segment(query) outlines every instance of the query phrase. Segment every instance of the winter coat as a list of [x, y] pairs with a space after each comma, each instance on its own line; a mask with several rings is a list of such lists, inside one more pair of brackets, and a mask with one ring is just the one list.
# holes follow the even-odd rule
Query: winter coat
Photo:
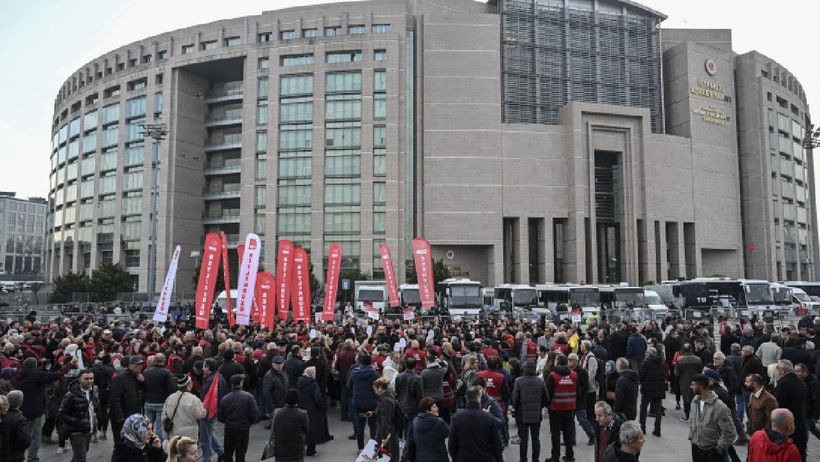
[[23, 392], [24, 398], [20, 411], [29, 420], [34, 420], [45, 413], [45, 389], [48, 384], [59, 381], [68, 369], [64, 367], [59, 373], [35, 370], [19, 369], [12, 380], [12, 384], [14, 388]]
[[778, 401], [763, 387], [759, 397], [755, 397], [752, 393], [748, 400], [747, 409], [748, 419], [746, 425], [746, 429], [749, 434], [752, 434], [759, 430], [761, 430], [770, 424], [770, 419], [772, 411], [778, 407]]
[[300, 372], [299, 370], [300, 376], [306, 368], [312, 366], [316, 368], [316, 380], [323, 397], [327, 392], [327, 387], [329, 372], [327, 362], [322, 359], [312, 358], [311, 359], [303, 363]]
[[732, 366], [724, 362], [724, 365], [718, 369], [718, 371], [721, 377], [721, 380], [725, 386], [727, 391], [732, 398], [740, 391], [740, 383], [739, 385], [736, 372]]
[[[626, 419], [622, 413], [613, 413], [613, 419], [609, 441], [604, 442], [605, 446], [609, 447], [611, 443], [619, 441], [619, 432], [621, 426]], [[600, 462], [599, 455], [599, 448], [602, 442], [600, 440], [600, 435], [601, 427], [597, 419], [594, 418], [590, 420], [595, 437], [594, 462]]]
[[165, 365], [155, 365], [143, 371], [145, 392], [145, 403], [150, 403], [155, 404], [164, 403], [167, 397], [174, 393], [177, 389], [176, 382], [173, 376], [169, 370], [165, 368]]
[[329, 435], [326, 404], [322, 396], [316, 381], [308, 376], [300, 376], [296, 382], [295, 387], [299, 393], [299, 407], [307, 412], [310, 424], [307, 439], [307, 444], [320, 444], [329, 440]]
[[549, 400], [545, 383], [535, 375], [526, 374], [516, 379], [513, 389], [512, 396], [512, 404], [516, 410], [515, 415], [516, 422], [525, 424], [540, 423], [542, 420], [542, 409], [547, 406]]
[[759, 374], [765, 379], [768, 377], [766, 368], [762, 364], [759, 358], [754, 355], [749, 355], [743, 359], [740, 367], [738, 380], [740, 384], [745, 384], [746, 377], [752, 374]]
[[460, 410], [452, 417], [448, 443], [448, 449], [453, 462], [503, 462], [501, 435], [495, 419], [479, 407], [477, 403], [468, 403], [466, 408]]
[[294, 406], [286, 405], [285, 407], [277, 409], [274, 413], [271, 437], [276, 446], [276, 460], [302, 460], [305, 456], [305, 454], [310, 422], [307, 411], [298, 408]]
[[380, 442], [389, 437], [386, 447], [389, 454], [393, 455], [396, 460], [400, 454], [399, 449], [399, 439], [404, 435], [399, 435], [397, 430], [392, 423], [396, 412], [397, 402], [391, 391], [387, 391], [383, 395], [379, 397], [375, 415], [376, 419], [376, 440]]
[[801, 442], [807, 442], [808, 434], [808, 429], [805, 411], [808, 398], [806, 383], [793, 372], [785, 375], [779, 379], [773, 393], [774, 397], [778, 401], [779, 407], [788, 409], [794, 414], [795, 430], [792, 436], [793, 440], [799, 444]]
[[449, 462], [449, 457], [445, 443], [450, 431], [449, 425], [441, 418], [427, 412], [423, 412], [416, 416], [411, 423], [413, 426], [413, 439], [415, 443], [416, 451], [416, 460], [428, 462]]
[[409, 369], [403, 372], [396, 377], [395, 386], [396, 395], [400, 405], [407, 415], [409, 417], [415, 416], [418, 412], [417, 403], [424, 396], [422, 379], [413, 370]]
[[271, 369], [265, 375], [263, 379], [263, 396], [265, 400], [266, 410], [271, 411], [285, 406], [285, 398], [288, 385], [287, 376], [282, 372]]
[[225, 424], [226, 429], [242, 431], [249, 431], [250, 427], [258, 421], [258, 407], [253, 396], [249, 393], [243, 390], [233, 390], [220, 400], [218, 415], [218, 420]]
[[635, 420], [637, 416], [638, 396], [638, 374], [630, 368], [621, 372], [616, 384], [616, 395], [614, 411], [623, 413], [627, 418], [627, 420]]
[[781, 357], [782, 353], [782, 349], [777, 343], [770, 341], [762, 343], [756, 352], [756, 356], [760, 359], [764, 367], [777, 362]]
[[226, 382], [230, 383], [230, 379], [233, 375], [242, 374], [246, 375], [246, 371], [244, 367], [239, 363], [235, 361], [226, 361], [219, 369], [219, 371], [222, 376], [226, 381]]
[[608, 446], [605, 451], [604, 454], [603, 462], [638, 462], [638, 456], [634, 455], [621, 451], [621, 446], [619, 441], [618, 441]]
[[665, 374], [663, 362], [659, 356], [652, 356], [643, 361], [639, 371], [640, 385], [640, 390], [643, 397], [650, 398], [664, 398], [666, 394]]
[[198, 440], [198, 420], [206, 417], [206, 411], [201, 400], [194, 394], [187, 392], [177, 391], [165, 400], [161, 418], [163, 422], [166, 417], [170, 419], [173, 418], [173, 429], [171, 433], [165, 437], [170, 440], [175, 435], [187, 436], [195, 440]]
[[747, 462], [789, 462], [801, 460], [800, 452], [795, 444], [786, 436], [774, 431], [769, 427], [754, 433], [750, 438], [748, 450]]
[[694, 395], [690, 388], [692, 377], [702, 372], [703, 368], [703, 363], [700, 358], [691, 353], [686, 353], [680, 356], [675, 366], [675, 372], [678, 382], [678, 386], [682, 393], [683, 399], [688, 402], [694, 398]]
[[645, 356], [647, 348], [647, 342], [645, 337], [639, 333], [633, 333], [628, 337], [627, 345], [626, 358], [632, 360], [639, 361], [639, 362], [643, 360]]
[[430, 397], [438, 401], [443, 400], [443, 384], [444, 378], [447, 372], [447, 368], [442, 368], [438, 362], [431, 362], [421, 373], [421, 378], [423, 386], [423, 395]]
[[283, 367], [283, 371], [287, 378], [289, 384], [295, 384], [301, 375], [303, 370], [304, 370], [303, 366], [304, 362], [300, 357], [291, 354], [288, 358], [284, 363]]
[[111, 421], [116, 422], [123, 422], [128, 416], [138, 413], [142, 413], [144, 402], [144, 384], [138, 381], [136, 375], [129, 369], [127, 369], [115, 377], [112, 383], [109, 410]]
[[0, 447], [0, 460], [11, 462], [22, 462], [25, 457], [25, 452], [32, 442], [32, 437], [28, 430], [28, 421], [22, 413], [18, 410], [10, 409], [0, 424], [0, 438], [2, 438], [2, 447]]
[[75, 380], [70, 384], [69, 389], [62, 401], [58, 413], [62, 428], [61, 433], [70, 434], [75, 433], [90, 434], [92, 430], [89, 411], [90, 405], [93, 406], [96, 421], [99, 422], [101, 417], [101, 409], [96, 387], [92, 387], [90, 391], [91, 401], [90, 404], [85, 392], [80, 386], [79, 381]]
[[620, 330], [617, 330], [611, 334], [609, 338], [610, 340], [610, 358], [614, 359], [627, 356], [627, 350], [628, 340], [629, 336], [624, 332]]
[[820, 419], [820, 381], [813, 375], [809, 374], [804, 381], [807, 387], [808, 397], [806, 404], [806, 417], [811, 420], [816, 420]]
[[115, 445], [113, 455], [112, 453], [111, 462], [165, 462], [167, 457], [162, 448], [156, 448], [151, 445], [145, 445], [141, 450], [130, 444], [123, 443]]
[[380, 376], [370, 365], [359, 365], [349, 369], [348, 388], [352, 396], [352, 405], [355, 411], [375, 411], [377, 404], [378, 398], [373, 389], [373, 384]]
[[688, 439], [696, 446], [703, 450], [709, 450], [715, 448], [722, 454], [731, 446], [737, 436], [729, 408], [722, 402], [714, 392], [710, 391], [709, 396], [705, 401], [703, 411], [700, 410], [700, 396], [696, 396], [692, 401], [690, 414]]

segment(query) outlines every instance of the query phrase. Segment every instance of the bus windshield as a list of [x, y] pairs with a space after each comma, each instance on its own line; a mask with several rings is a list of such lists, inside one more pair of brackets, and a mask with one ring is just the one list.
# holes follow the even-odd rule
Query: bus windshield
[[776, 304], [788, 304], [790, 301], [790, 289], [786, 287], [772, 287], [772, 291], [773, 299]]
[[634, 306], [644, 306], [644, 293], [642, 289], [637, 291], [635, 290], [621, 290], [615, 289], [615, 297], [616, 301], [624, 303], [631, 304]]
[[416, 304], [420, 303], [419, 289], [404, 289], [401, 293], [402, 302], [406, 305], [407, 304]]
[[537, 305], [538, 298], [537, 295], [537, 291], [534, 289], [515, 289], [514, 294], [513, 301], [516, 306], [528, 306]]
[[451, 306], [482, 306], [483, 299], [479, 285], [451, 285], [450, 288]]
[[682, 296], [687, 298], [692, 297], [700, 297], [707, 298], [710, 296], [708, 287], [704, 284], [698, 283], [690, 283], [686, 284], [679, 284], [679, 291]]
[[762, 304], [773, 303], [768, 284], [746, 284], [746, 292], [747, 304]]
[[578, 303], [581, 307], [600, 306], [600, 295], [598, 290], [594, 289], [571, 289], [570, 297], [573, 303]]
[[384, 293], [382, 290], [374, 289], [362, 289], [359, 291], [358, 300], [361, 301], [365, 301], [384, 302]]

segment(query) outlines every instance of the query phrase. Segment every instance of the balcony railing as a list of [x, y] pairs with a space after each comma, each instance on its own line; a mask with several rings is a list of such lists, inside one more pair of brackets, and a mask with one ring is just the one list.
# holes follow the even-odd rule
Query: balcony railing
[[221, 137], [213, 138], [207, 138], [205, 141], [205, 149], [208, 150], [235, 149], [241, 148], [242, 142], [242, 135], [238, 133], [236, 134], [229, 134]]
[[210, 224], [239, 223], [240, 209], [226, 209], [211, 211], [205, 211], [203, 214], [203, 224]]
[[221, 87], [215, 88], [208, 92], [206, 96], [206, 102], [213, 102], [239, 99], [241, 100], [243, 96], [243, 89], [241, 85], [228, 85]]
[[213, 161], [206, 163], [204, 171], [205, 175], [232, 174], [236, 174], [241, 172], [241, 159], [228, 159], [221, 162], [217, 161]]
[[242, 124], [242, 110], [231, 110], [223, 112], [207, 114], [205, 120], [206, 126], [228, 125], [235, 124]]
[[221, 186], [215, 186], [206, 188], [204, 192], [204, 198], [213, 200], [220, 199], [239, 198], [240, 196], [241, 185], [237, 183], [235, 184], [228, 184]]

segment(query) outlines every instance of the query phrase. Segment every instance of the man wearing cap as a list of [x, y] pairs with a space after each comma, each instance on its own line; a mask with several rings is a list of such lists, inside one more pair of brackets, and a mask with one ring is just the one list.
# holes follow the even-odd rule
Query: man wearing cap
[[702, 374], [698, 374], [691, 378], [690, 388], [695, 396], [691, 403], [688, 438], [691, 442], [692, 462], [724, 462], [727, 451], [737, 436], [731, 417], [729, 409], [709, 387], [709, 378]]
[[514, 384], [512, 395], [512, 405], [515, 410], [515, 419], [520, 439], [519, 454], [519, 460], [527, 461], [528, 436], [532, 436], [532, 461], [540, 461], [540, 429], [542, 418], [542, 409], [547, 406], [549, 399], [544, 381], [536, 376], [536, 367], [534, 361], [526, 361], [523, 366], [523, 375], [517, 378]]
[[253, 395], [243, 390], [243, 386], [246, 376], [242, 374], [234, 374], [230, 380], [232, 391], [220, 400], [218, 420], [225, 424], [224, 453], [223, 462], [234, 462], [234, 454], [236, 462], [245, 462], [245, 455], [248, 449], [250, 428], [258, 419], [258, 408]]
[[[703, 373], [709, 380], [709, 390], [714, 392], [718, 396], [719, 400], [725, 404], [730, 410], [730, 414], [734, 425], [736, 433], [739, 437], [737, 444], [746, 444], [748, 440], [745, 435], [745, 432], [742, 425], [737, 419], [732, 409], [735, 403], [724, 386], [719, 372], [711, 368], [705, 367]], [[740, 460], [733, 446], [728, 447], [728, 454], [732, 462], [739, 462]]]
[[165, 401], [163, 410], [161, 416], [161, 422], [170, 419], [173, 423], [173, 428], [166, 436], [169, 441], [175, 436], [183, 436], [188, 437], [196, 441], [198, 438], [198, 421], [206, 416], [206, 411], [200, 398], [192, 393], [193, 382], [188, 375], [176, 375], [175, 382], [177, 391], [169, 396]]
[[[283, 372], [285, 359], [278, 355], [272, 358], [272, 368], [266, 374], [263, 379], [263, 395], [268, 416], [272, 416], [275, 411], [285, 405], [286, 392], [289, 387], [287, 376]], [[265, 426], [266, 430], [271, 428], [270, 422]]]
[[125, 419], [133, 414], [139, 414], [143, 411], [145, 380], [142, 371], [144, 363], [139, 355], [131, 355], [128, 361], [128, 369], [117, 375], [112, 381], [109, 412], [115, 446], [119, 444], [121, 430]]

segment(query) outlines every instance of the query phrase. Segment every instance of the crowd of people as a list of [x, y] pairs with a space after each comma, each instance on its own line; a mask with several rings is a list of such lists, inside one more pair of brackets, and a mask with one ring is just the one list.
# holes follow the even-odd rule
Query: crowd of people
[[[227, 327], [215, 321], [209, 330], [195, 330], [189, 313], [181, 313], [164, 323], [125, 320], [99, 321], [84, 313], [41, 323], [33, 314], [21, 322], [0, 321], [0, 461], [37, 462], [47, 446], [56, 445], [58, 454], [72, 450], [72, 462], [84, 462], [91, 443], [112, 438], [111, 461], [245, 462], [251, 428], [257, 424], [269, 430], [277, 461], [298, 461], [318, 453], [317, 447], [334, 439], [328, 427], [328, 409], [338, 406], [340, 419], [350, 424], [350, 438], [361, 451], [370, 438], [395, 461], [502, 461], [505, 446], [518, 444], [519, 460], [541, 461], [541, 423], [549, 422], [550, 462], [574, 462], [576, 444], [594, 446], [595, 462], [637, 461], [646, 439], [648, 417], [653, 419], [652, 437], [661, 438], [667, 393], [688, 424], [693, 462], [739, 460], [735, 445], [748, 445], [748, 461], [805, 460], [809, 433], [820, 438], [816, 423], [820, 415], [820, 352], [813, 351], [820, 334], [820, 318], [806, 318], [777, 330], [761, 321], [697, 323], [669, 316], [662, 322], [629, 323], [595, 319], [582, 327], [566, 321], [490, 318], [478, 320], [438, 317], [415, 320], [346, 318], [342, 324], [280, 322], [270, 331], [255, 325]], [[216, 421], [225, 424], [222, 437], [214, 430]], [[576, 422], [585, 435], [577, 443]], [[718, 346], [712, 329], [720, 330]]]

